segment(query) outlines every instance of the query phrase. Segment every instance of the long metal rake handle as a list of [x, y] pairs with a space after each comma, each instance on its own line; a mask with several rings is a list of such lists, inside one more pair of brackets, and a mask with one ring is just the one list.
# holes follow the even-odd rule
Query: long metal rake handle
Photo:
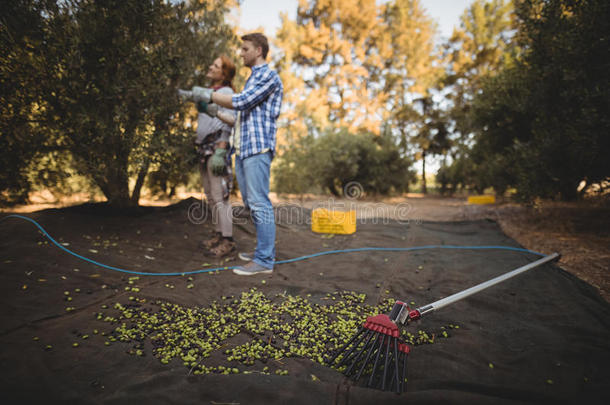
[[465, 298], [520, 274], [548, 262], [558, 259], [561, 255], [558, 253], [554, 253], [538, 260], [487, 281], [479, 284], [467, 289], [414, 310], [409, 311], [408, 314], [404, 310], [403, 316], [398, 315], [398, 321], [403, 323], [409, 320], [415, 320], [425, 314], [456, 302]]

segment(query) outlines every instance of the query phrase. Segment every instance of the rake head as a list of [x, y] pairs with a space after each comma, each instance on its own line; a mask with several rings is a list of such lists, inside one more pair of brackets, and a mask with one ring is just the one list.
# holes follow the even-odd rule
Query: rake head
[[407, 358], [411, 348], [400, 340], [400, 331], [395, 321], [402, 317], [408, 318], [410, 311], [403, 302], [397, 302], [389, 316], [382, 314], [368, 318], [358, 331], [346, 344], [327, 360], [327, 364], [342, 371], [344, 375], [357, 383], [362, 379], [362, 384], [368, 387], [384, 390], [391, 390], [400, 393], [406, 390], [406, 374]]

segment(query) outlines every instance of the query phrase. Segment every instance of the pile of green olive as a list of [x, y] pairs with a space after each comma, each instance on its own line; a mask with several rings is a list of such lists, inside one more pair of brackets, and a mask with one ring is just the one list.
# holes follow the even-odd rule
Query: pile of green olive
[[[220, 373], [224, 374], [257, 372], [267, 374], [272, 372], [281, 375], [288, 374], [282, 359], [293, 357], [303, 357], [324, 365], [327, 355], [338, 349], [351, 338], [367, 317], [390, 312], [395, 300], [386, 298], [377, 305], [366, 304], [366, 294], [344, 291], [315, 296], [297, 296], [284, 293], [271, 297], [254, 287], [238, 296], [225, 296], [206, 307], [191, 308], [160, 300], [152, 302], [129, 296], [129, 303], [116, 303], [111, 309], [104, 305], [106, 312], [95, 313], [96, 320], [112, 325], [112, 331], [106, 334], [106, 346], [118, 341], [129, 345], [128, 353], [143, 357], [152, 346], [152, 355], [164, 364], [180, 360], [192, 374]], [[434, 343], [435, 338], [449, 337], [448, 330], [456, 327], [452, 325], [435, 333], [421, 330], [411, 334], [403, 327], [401, 338], [407, 343], [414, 345]]]

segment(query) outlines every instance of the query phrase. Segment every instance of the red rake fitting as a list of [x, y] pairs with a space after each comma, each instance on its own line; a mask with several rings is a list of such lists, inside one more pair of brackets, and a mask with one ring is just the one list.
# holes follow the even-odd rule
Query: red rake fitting
[[366, 321], [363, 325], [364, 328], [372, 330], [372, 331], [391, 336], [396, 338], [400, 336], [400, 332], [396, 324], [390, 320], [388, 316], [384, 314], [380, 314], [372, 317], [368, 317]]

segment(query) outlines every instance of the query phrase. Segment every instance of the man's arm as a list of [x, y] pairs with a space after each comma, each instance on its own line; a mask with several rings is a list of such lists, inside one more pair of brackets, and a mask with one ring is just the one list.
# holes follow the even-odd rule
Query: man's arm
[[272, 71], [259, 78], [257, 82], [250, 88], [238, 94], [220, 94], [217, 92], [212, 93], [212, 97], [211, 100], [218, 105], [240, 111], [252, 108], [263, 100], [280, 84], [279, 77]]
[[226, 94], [215, 92], [213, 93], [212, 94], [212, 101], [218, 105], [226, 108], [230, 108], [233, 109], [232, 100], [232, 94]]
[[234, 109], [240, 111], [250, 110], [262, 102], [274, 91], [282, 84], [278, 76], [274, 71], [268, 70], [257, 76], [249, 88], [238, 94], [233, 94], [232, 99], [232, 104]]

